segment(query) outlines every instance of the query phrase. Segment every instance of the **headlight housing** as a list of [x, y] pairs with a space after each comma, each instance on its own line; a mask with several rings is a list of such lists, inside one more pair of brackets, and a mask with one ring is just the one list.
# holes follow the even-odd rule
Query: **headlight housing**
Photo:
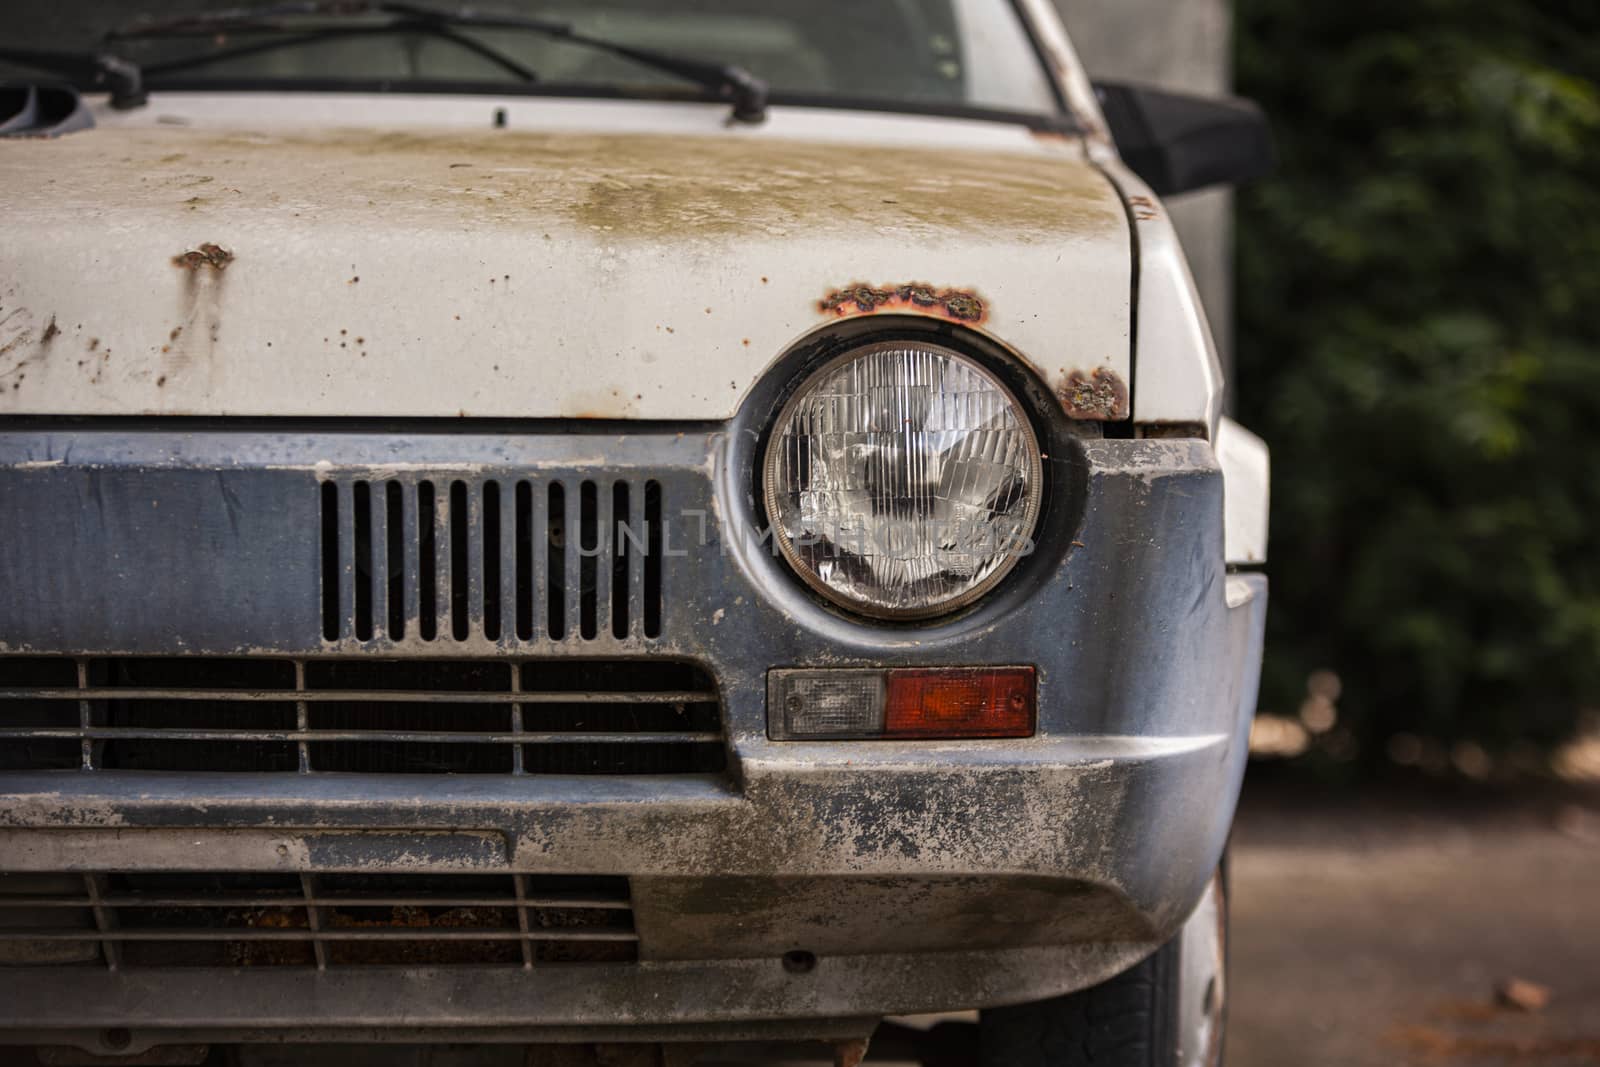
[[775, 543], [794, 570], [818, 593], [856, 612], [887, 619], [922, 619], [958, 610], [990, 591], [1030, 549], [1043, 493], [1043, 464], [1038, 440], [1021, 404], [997, 377], [972, 358], [939, 344], [907, 340], [875, 343], [848, 351], [813, 372], [786, 403], [769, 436], [763, 464], [765, 504]]

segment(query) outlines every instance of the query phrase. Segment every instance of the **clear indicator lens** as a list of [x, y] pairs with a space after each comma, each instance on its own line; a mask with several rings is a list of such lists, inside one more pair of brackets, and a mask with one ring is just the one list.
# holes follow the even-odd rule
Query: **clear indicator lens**
[[881, 735], [885, 725], [885, 685], [883, 672], [878, 670], [834, 670], [775, 672], [769, 690], [771, 732], [775, 738], [841, 738]]
[[765, 468], [766, 505], [777, 544], [802, 578], [833, 601], [886, 618], [921, 618], [953, 610], [976, 599], [995, 584], [1029, 550], [1042, 494], [1042, 462], [1035, 434], [1015, 398], [994, 376], [970, 359], [934, 344], [889, 341], [854, 351], [824, 367], [804, 384], [782, 412], [768, 446]]

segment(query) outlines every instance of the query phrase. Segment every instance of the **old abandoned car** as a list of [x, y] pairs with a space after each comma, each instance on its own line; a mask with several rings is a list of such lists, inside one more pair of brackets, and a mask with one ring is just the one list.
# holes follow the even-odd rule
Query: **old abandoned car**
[[1250, 108], [1090, 83], [1044, 0], [601, 1], [474, 10], [341, 0], [244, 8], [194, 2], [64, 0], [7, 14], [0, 198], [0, 1040], [66, 1064], [91, 1055], [167, 1064], [287, 1042], [523, 1045], [530, 1062], [687, 1063], [729, 1045], [803, 1043], [854, 1064], [883, 1017], [977, 1009], [981, 1063], [1216, 1063], [1225, 1002], [1223, 856], [1245, 757], [1264, 615], [1266, 453], [1222, 415], [1220, 363], [1160, 194], [1253, 176], [1266, 162], [1262, 123]]

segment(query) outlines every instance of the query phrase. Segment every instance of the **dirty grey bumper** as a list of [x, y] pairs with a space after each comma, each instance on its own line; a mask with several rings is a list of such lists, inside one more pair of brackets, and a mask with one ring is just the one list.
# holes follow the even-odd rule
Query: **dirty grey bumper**
[[[454, 870], [626, 875], [631, 881], [640, 962], [526, 969], [368, 968], [335, 972], [0, 969], [0, 1024], [20, 1036], [108, 1027], [238, 1033], [282, 1030], [581, 1034], [730, 1026], [789, 1019], [835, 1034], [863, 1017], [1027, 1001], [1089, 985], [1119, 971], [1170, 937], [1199, 898], [1222, 851], [1243, 769], [1265, 608], [1265, 579], [1223, 568], [1220, 473], [1204, 442], [1078, 441], [1054, 447], [1056, 527], [1010, 582], [970, 615], [934, 626], [892, 630], [843, 619], [809, 598], [769, 554], [733, 532], [746, 505], [740, 440], [723, 432], [552, 434], [177, 433], [37, 430], [1, 433], [0, 654], [362, 655], [363, 649], [322, 639], [315, 530], [317, 486], [328, 477], [421, 468], [441, 476], [650, 477], [662, 484], [684, 553], [665, 560], [660, 636], [386, 647], [390, 655], [674, 656], [703, 662], [721, 688], [730, 767], [728, 775], [624, 778], [23, 772], [0, 775], [0, 870]], [[775, 666], [1034, 664], [1041, 712], [1036, 738], [952, 744], [771, 742], [766, 738], [765, 673]], [[784, 969], [784, 952], [815, 953], [809, 974]]]

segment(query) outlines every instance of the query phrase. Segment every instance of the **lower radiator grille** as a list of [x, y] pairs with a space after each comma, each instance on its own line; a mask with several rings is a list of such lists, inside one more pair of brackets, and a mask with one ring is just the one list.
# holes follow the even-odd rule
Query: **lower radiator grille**
[[14, 873], [0, 876], [0, 966], [104, 965], [113, 968], [164, 968], [168, 966], [342, 966], [477, 965], [537, 966], [549, 963], [632, 963], [639, 955], [626, 878], [591, 878], [562, 875], [439, 875], [148, 872], [144, 873]]
[[627, 879], [608, 877], [451, 874], [107, 873], [85, 874], [0, 874], [0, 967], [103, 965], [111, 968], [184, 967], [338, 967], [368, 965], [498, 965], [531, 967], [548, 964], [633, 962], [638, 956]]
[[662, 661], [331, 659], [94, 658], [0, 657], [0, 770], [60, 769], [165, 771], [538, 774], [685, 774], [722, 772], [726, 759], [718, 693], [707, 673], [690, 664]]

